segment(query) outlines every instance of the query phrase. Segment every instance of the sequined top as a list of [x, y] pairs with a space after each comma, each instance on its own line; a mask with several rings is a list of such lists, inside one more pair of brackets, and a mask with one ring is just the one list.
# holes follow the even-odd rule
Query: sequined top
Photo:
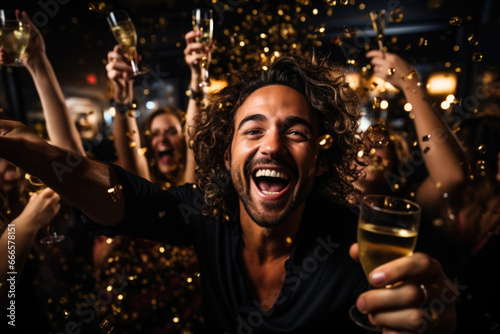
[[[361, 331], [349, 318], [348, 311], [360, 293], [366, 289], [366, 280], [360, 266], [348, 256], [349, 247], [355, 241], [356, 216], [350, 209], [330, 202], [322, 197], [318, 196], [308, 201], [296, 239], [292, 241], [291, 255], [285, 264], [286, 275], [281, 292], [274, 306], [267, 312], [262, 309], [257, 301], [252, 299], [246, 287], [245, 276], [242, 270], [238, 252], [241, 241], [241, 229], [238, 220], [222, 222], [201, 214], [204, 203], [202, 193], [190, 184], [164, 191], [152, 184], [118, 167], [113, 166], [124, 192], [126, 219], [114, 226], [97, 226], [87, 220], [87, 224], [101, 233], [110, 236], [122, 234], [182, 245], [194, 245], [200, 266], [206, 333], [238, 333], [242, 332], [263, 333], [335, 333], [356, 333]], [[236, 208], [233, 217], [239, 216]]]

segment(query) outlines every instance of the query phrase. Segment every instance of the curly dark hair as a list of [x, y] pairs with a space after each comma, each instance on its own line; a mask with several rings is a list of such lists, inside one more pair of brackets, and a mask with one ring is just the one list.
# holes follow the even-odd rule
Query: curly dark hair
[[[150, 130], [153, 119], [162, 114], [171, 114], [177, 118], [184, 129], [186, 117], [184, 111], [176, 107], [165, 107], [156, 110], [149, 114], [143, 125], [142, 138], [142, 146], [147, 148], [145, 155], [148, 162], [149, 170], [153, 182], [165, 189], [170, 187], [178, 185], [182, 178], [184, 170], [185, 161], [183, 160], [180, 165], [175, 176], [171, 179], [168, 178], [157, 169], [153, 151], [151, 144]], [[183, 153], [183, 159], [185, 159], [185, 153]], [[185, 139], [181, 142], [185, 143]]]
[[307, 54], [286, 54], [275, 60], [268, 70], [261, 69], [248, 71], [240, 75], [236, 83], [212, 95], [207, 108], [198, 114], [189, 130], [191, 138], [191, 146], [194, 151], [200, 188], [205, 194], [206, 207], [205, 214], [222, 215], [226, 217], [238, 200], [229, 173], [225, 168], [224, 157], [231, 144], [234, 130], [234, 120], [237, 110], [251, 94], [260, 88], [271, 85], [285, 85], [294, 89], [301, 93], [319, 115], [320, 136], [328, 135], [332, 145], [324, 145], [319, 157], [325, 163], [326, 171], [316, 181], [316, 186], [321, 187], [321, 191], [335, 201], [348, 204], [357, 193], [352, 183], [360, 177], [360, 172], [356, 168], [357, 154], [364, 146], [358, 131], [358, 122], [360, 118], [359, 99], [347, 83], [341, 67], [330, 62], [328, 57], [313, 50]]

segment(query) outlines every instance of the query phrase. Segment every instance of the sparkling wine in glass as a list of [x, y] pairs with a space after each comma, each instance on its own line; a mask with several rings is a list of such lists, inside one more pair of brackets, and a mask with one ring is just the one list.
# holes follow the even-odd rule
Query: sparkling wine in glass
[[127, 11], [123, 10], [117, 10], [109, 12], [107, 19], [112, 32], [116, 40], [124, 52], [127, 53], [130, 60], [133, 71], [132, 78], [146, 73], [147, 72], [139, 70], [137, 63], [137, 51], [136, 47], [137, 43], [137, 35], [135, 27]]
[[[51, 244], [63, 241], [65, 238], [65, 236], [57, 233], [54, 229], [53, 223], [52, 221], [47, 224], [47, 228], [46, 235], [40, 239], [40, 243], [45, 244]], [[40, 194], [47, 186], [39, 179], [27, 173], [24, 175], [29, 182], [29, 186], [30, 194], [34, 192]]]
[[[205, 46], [210, 46], [212, 42], [213, 38], [213, 11], [210, 9], [205, 9], [199, 8], [192, 11], [192, 19], [193, 29], [196, 31], [200, 31], [201, 35], [196, 38], [196, 42], [202, 43], [204, 47]], [[200, 87], [206, 86], [210, 86], [209, 73], [209, 60], [207, 56], [203, 56], [201, 61], [202, 71], [202, 80], [200, 83]]]
[[22, 67], [23, 65], [20, 59], [24, 53], [28, 45], [30, 37], [30, 33], [28, 28], [28, 24], [22, 20], [20, 12], [13, 10], [0, 9], [0, 44], [4, 50], [14, 61], [13, 63], [7, 66], [13, 66]]
[[[416, 244], [420, 220], [421, 210], [418, 204], [405, 199], [383, 195], [369, 195], [364, 197], [361, 204], [358, 224], [357, 237], [359, 249], [359, 257], [361, 265], [367, 277], [373, 269], [383, 264], [401, 257], [412, 255]], [[350, 308], [351, 319], [358, 325], [366, 329], [374, 331], [381, 331], [381, 329], [375, 326], [369, 321], [368, 316], [359, 312], [355, 305]]]

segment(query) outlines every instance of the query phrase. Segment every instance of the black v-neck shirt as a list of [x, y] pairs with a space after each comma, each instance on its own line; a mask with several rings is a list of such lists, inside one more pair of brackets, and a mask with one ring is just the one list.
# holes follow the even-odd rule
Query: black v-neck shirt
[[258, 301], [251, 298], [245, 282], [245, 273], [241, 265], [238, 251], [241, 241], [241, 231], [238, 208], [234, 210], [233, 221], [223, 222], [201, 214], [204, 204], [202, 193], [193, 185], [186, 185], [164, 191], [147, 181], [117, 166], [113, 166], [123, 190], [125, 201], [125, 219], [113, 227], [97, 226], [88, 222], [97, 232], [108, 236], [125, 235], [180, 245], [194, 245], [200, 266], [206, 333], [240, 334], [255, 333], [365, 333], [350, 320], [348, 310], [355, 302], [358, 295], [367, 288], [366, 279], [359, 264], [350, 258], [348, 253], [350, 245], [355, 242], [357, 217], [349, 208], [329, 201], [321, 196], [310, 197], [307, 202], [300, 228], [292, 244], [291, 254], [285, 265], [285, 277], [283, 286], [273, 307], [266, 312], [261, 308]]

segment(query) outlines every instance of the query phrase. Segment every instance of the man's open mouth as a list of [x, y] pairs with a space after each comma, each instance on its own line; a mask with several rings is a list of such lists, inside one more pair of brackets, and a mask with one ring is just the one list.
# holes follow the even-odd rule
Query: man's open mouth
[[254, 174], [253, 178], [255, 183], [258, 188], [263, 194], [270, 195], [274, 195], [278, 194], [284, 190], [290, 182], [290, 177], [285, 172], [272, 169], [258, 169]]

